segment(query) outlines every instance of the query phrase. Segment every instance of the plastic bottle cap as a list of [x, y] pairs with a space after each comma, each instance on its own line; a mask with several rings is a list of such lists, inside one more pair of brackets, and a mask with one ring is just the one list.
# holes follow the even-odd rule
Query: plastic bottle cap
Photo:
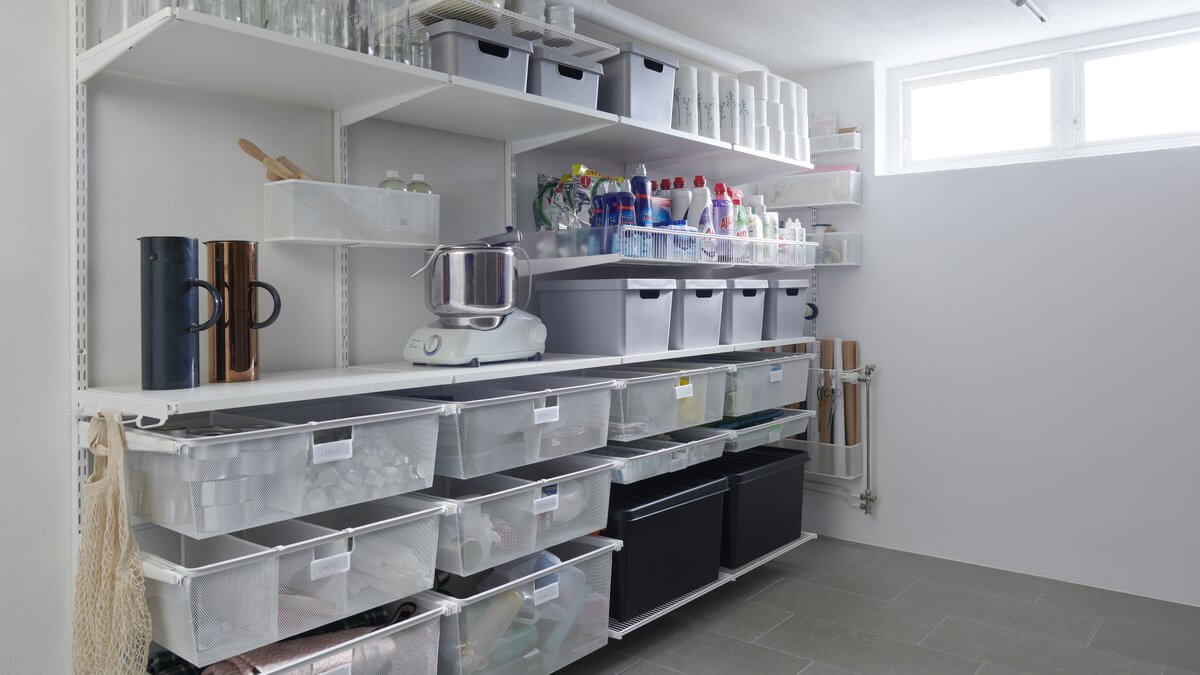
[[657, 181], [651, 180], [650, 185], [650, 187], [651, 191], [655, 191], [658, 189], [658, 185]]
[[647, 170], [645, 164], [636, 164], [634, 170], [633, 175], [638, 176], [647, 176]]
[[398, 179], [400, 178], [400, 174], [398, 170], [388, 170], [384, 172], [386, 178], [391, 178]]
[[705, 177], [702, 175], [698, 175], [694, 177], [694, 187], [704, 187], [706, 184]]
[[413, 173], [411, 180], [416, 181], [424, 182], [425, 178], [424, 174], [418, 173]]
[[672, 186], [671, 177], [665, 177], [658, 183], [662, 189], [668, 189]]
[[727, 192], [726, 184], [718, 182], [714, 187], [714, 195], [723, 195]]
[[683, 177], [675, 177], [673, 185], [675, 189], [680, 189], [684, 188], [685, 183]]

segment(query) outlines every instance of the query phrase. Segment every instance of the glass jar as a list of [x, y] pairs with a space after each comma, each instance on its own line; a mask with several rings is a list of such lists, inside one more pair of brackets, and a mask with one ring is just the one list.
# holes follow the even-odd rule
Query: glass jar
[[411, 65], [423, 68], [432, 68], [430, 35], [428, 30], [423, 27], [417, 27], [410, 32], [408, 38], [408, 57], [407, 62]]
[[407, 0], [376, 0], [374, 8], [375, 36], [374, 54], [381, 57], [396, 61], [406, 61], [407, 29], [410, 17], [409, 10], [409, 4]]
[[368, 54], [373, 52], [374, 25], [372, 19], [371, 0], [325, 0], [329, 6], [328, 21], [321, 26], [326, 37], [323, 41], [329, 44]]

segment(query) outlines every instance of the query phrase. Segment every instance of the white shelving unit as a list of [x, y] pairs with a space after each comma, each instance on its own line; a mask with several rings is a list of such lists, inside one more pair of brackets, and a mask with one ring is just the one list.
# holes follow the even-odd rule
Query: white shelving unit
[[740, 578], [750, 572], [793, 550], [817, 538], [815, 533], [805, 533], [802, 537], [736, 569], [720, 569], [717, 580], [626, 621], [609, 620], [609, 638], [622, 639], [634, 631], [711, 592]]
[[861, 150], [862, 137], [860, 132], [849, 132], [825, 136], [815, 136], [810, 139], [811, 155], [815, 156], [857, 151]]

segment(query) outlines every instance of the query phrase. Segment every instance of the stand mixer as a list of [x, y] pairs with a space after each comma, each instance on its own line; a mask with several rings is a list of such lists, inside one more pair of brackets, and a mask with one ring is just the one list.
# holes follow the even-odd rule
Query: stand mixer
[[404, 353], [405, 359], [417, 364], [477, 366], [482, 363], [522, 359], [540, 360], [545, 350], [546, 327], [538, 317], [517, 308], [515, 254], [510, 246], [477, 241], [465, 243], [440, 245], [432, 250], [426, 264], [411, 276], [426, 272], [426, 304], [437, 318], [414, 332], [407, 342]]

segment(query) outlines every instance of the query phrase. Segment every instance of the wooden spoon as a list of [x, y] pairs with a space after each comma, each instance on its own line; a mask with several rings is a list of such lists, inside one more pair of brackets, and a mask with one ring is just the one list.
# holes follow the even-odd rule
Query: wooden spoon
[[239, 147], [250, 156], [264, 164], [270, 172], [276, 175], [281, 179], [296, 179], [300, 177], [294, 173], [284, 165], [272, 158], [268, 156], [256, 145], [252, 142], [242, 137], [238, 142]]

